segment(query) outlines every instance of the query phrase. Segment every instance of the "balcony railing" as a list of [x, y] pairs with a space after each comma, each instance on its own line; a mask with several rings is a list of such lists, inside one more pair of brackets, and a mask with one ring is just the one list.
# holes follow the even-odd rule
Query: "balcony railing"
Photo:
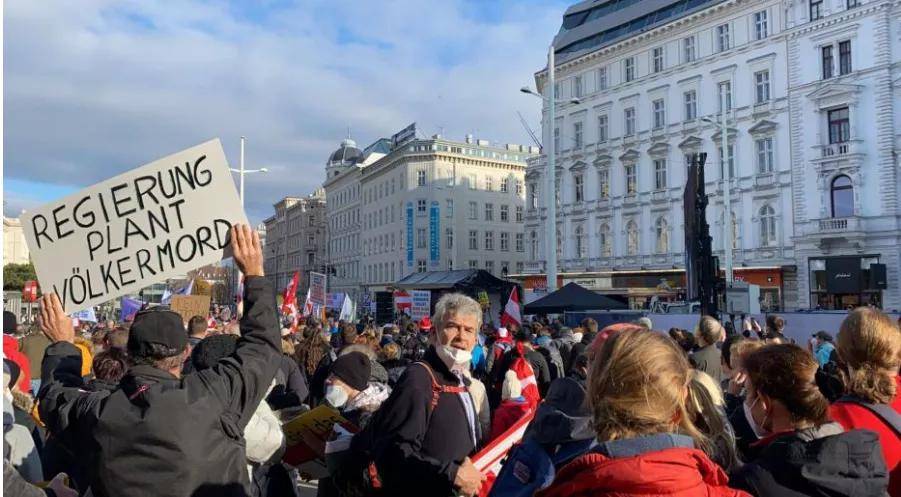
[[840, 143], [837, 143], [825, 145], [822, 148], [822, 153], [821, 157], [826, 158], [846, 155], [850, 153], [851, 148], [850, 146], [850, 142], [844, 142]]
[[524, 272], [527, 274], [539, 274], [544, 272], [544, 261], [532, 261], [524, 263]]
[[848, 226], [848, 219], [824, 219], [819, 222], [820, 226], [820, 230], [825, 231], [842, 231], [847, 230]]

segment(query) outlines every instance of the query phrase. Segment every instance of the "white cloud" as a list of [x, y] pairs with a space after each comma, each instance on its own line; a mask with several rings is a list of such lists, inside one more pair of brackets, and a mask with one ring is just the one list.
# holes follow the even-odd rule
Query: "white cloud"
[[[298, 4], [181, 2], [177, 3], [102, 0], [54, 1], [8, 0], [5, 5], [5, 178], [82, 187], [217, 135], [222, 138], [231, 162], [236, 165], [239, 135], [247, 135], [247, 167], [268, 166], [272, 173], [247, 178], [248, 212], [255, 221], [271, 213], [271, 204], [283, 196], [308, 193], [323, 180], [323, 162], [349, 129], [361, 147], [416, 120], [424, 134], [443, 128], [445, 135], [458, 138], [470, 132], [495, 141], [528, 143], [515, 113], [518, 109], [537, 123], [538, 102], [516, 92], [543, 63], [546, 45], [556, 31], [565, 3], [401, 0], [397, 2], [319, 1]], [[6, 197], [24, 196], [7, 190]]]

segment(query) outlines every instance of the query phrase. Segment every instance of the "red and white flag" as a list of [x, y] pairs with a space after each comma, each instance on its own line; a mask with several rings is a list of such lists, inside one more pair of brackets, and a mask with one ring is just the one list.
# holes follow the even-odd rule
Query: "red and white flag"
[[283, 295], [282, 312], [287, 315], [297, 315], [296, 295], [299, 278], [299, 272], [295, 272]]
[[409, 315], [412, 307], [412, 299], [411, 295], [407, 292], [403, 290], [398, 290], [393, 293], [395, 306], [398, 312], [407, 313], [405, 314]]
[[313, 303], [311, 299], [311, 292], [309, 288], [306, 297], [302, 315], [305, 317], [309, 317], [313, 312]]
[[501, 319], [502, 326], [509, 327], [510, 324], [515, 324], [521, 327], [522, 321], [519, 299], [517, 289], [518, 288], [514, 286], [507, 303], [506, 304]]
[[506, 431], [491, 442], [484, 448], [472, 457], [472, 463], [481, 473], [487, 477], [480, 490], [479, 497], [486, 497], [490, 492], [494, 482], [502, 467], [504, 459], [512, 447], [521, 441], [526, 430], [536, 413], [535, 409], [530, 409], [525, 415]]

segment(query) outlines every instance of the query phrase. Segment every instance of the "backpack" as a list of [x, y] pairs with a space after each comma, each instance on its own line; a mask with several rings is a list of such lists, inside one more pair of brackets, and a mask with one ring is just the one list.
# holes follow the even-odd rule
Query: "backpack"
[[555, 346], [556, 345], [552, 343], [545, 347], [541, 347], [539, 350], [545, 357], [549, 367], [550, 377], [552, 381], [558, 378], [565, 377], [565, 368], [561, 353]]
[[837, 402], [843, 402], [856, 404], [867, 409], [878, 418], [895, 431], [898, 436], [901, 437], [901, 415], [890, 406], [883, 404], [878, 404], [870, 403], [858, 397], [851, 395], [847, 395], [840, 398]]
[[[356, 437], [361, 437], [364, 446], [363, 450], [351, 450], [348, 456], [337, 470], [331, 477], [333, 484], [339, 491], [339, 495], [346, 497], [372, 497], [384, 495], [382, 482], [371, 450], [374, 443], [373, 424], [369, 423]], [[427, 425], [430, 424], [432, 414], [442, 394], [459, 394], [467, 391], [466, 386], [459, 386], [439, 385], [432, 369], [427, 363], [419, 361], [412, 364], [408, 367], [419, 365], [427, 371], [431, 380], [432, 396], [429, 404]]]
[[488, 497], [532, 497], [534, 493], [547, 487], [552, 483], [555, 477], [556, 470], [586, 452], [593, 441], [592, 439], [567, 442], [560, 446], [552, 456], [534, 437], [527, 437], [520, 443], [511, 448], [503, 465], [494, 482]]

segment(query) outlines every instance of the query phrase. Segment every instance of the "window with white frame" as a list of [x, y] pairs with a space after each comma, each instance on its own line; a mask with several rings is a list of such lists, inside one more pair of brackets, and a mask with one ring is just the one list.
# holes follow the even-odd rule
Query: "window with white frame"
[[488, 191], [493, 191], [494, 182], [492, 177], [490, 176], [486, 176], [485, 181], [485, 190]]
[[827, 111], [827, 119], [829, 144], [847, 143], [850, 139], [850, 116], [848, 107], [842, 107]]
[[839, 75], [845, 75], [852, 72], [852, 65], [851, 44], [851, 40], [847, 40], [839, 42]]
[[635, 115], [635, 107], [629, 107], [624, 110], [624, 136], [631, 136], [635, 135], [636, 130]]
[[655, 190], [662, 190], [666, 189], [667, 185], [667, 163], [666, 159], [655, 159], [653, 162], [654, 166], [655, 178]]
[[417, 272], [420, 273], [426, 272], [426, 260], [422, 259], [418, 259], [420, 260], [417, 260]]
[[485, 269], [488, 272], [493, 274], [494, 272], [494, 261], [490, 260], [486, 260], [484, 263]]
[[468, 204], [468, 218], [471, 220], [475, 220], [478, 218], [477, 213], [477, 202], [471, 200]]
[[494, 251], [494, 231], [485, 231], [484, 236], [484, 249], [487, 251]]
[[609, 198], [610, 187], [609, 178], [609, 171], [606, 167], [598, 171], [599, 181], [599, 199], [605, 199]]
[[485, 203], [484, 212], [484, 219], [486, 222], [490, 222], [494, 221], [493, 210], [493, 203]]
[[608, 89], [608, 84], [607, 69], [606, 67], [602, 67], [597, 70], [596, 75], [596, 82], [598, 91], [602, 91]]
[[763, 247], [769, 247], [777, 244], [776, 219], [775, 211], [770, 205], [766, 204], [758, 211], [759, 223], [760, 245]]
[[665, 110], [665, 103], [664, 99], [657, 99], [652, 102], [653, 119], [654, 125], [654, 129], [660, 129], [664, 128], [666, 123]]
[[637, 193], [637, 166], [634, 164], [628, 164], [624, 166], [626, 181], [626, 195], [633, 195]]
[[753, 19], [754, 17], [754, 34], [755, 40], [762, 40], [768, 36], [768, 12], [765, 10], [754, 13]]
[[530, 209], [538, 209], [539, 198], [538, 197], [538, 183], [529, 183], [529, 203]]
[[558, 258], [562, 258], [563, 254], [563, 239], [562, 234], [558, 228], [556, 231], [556, 253]]
[[587, 249], [587, 239], [586, 234], [582, 226], [578, 225], [574, 232], [575, 252], [574, 254], [577, 259], [581, 259], [585, 258]]
[[810, 0], [809, 8], [810, 16], [811, 21], [817, 20], [823, 17], [823, 0]]
[[573, 78], [573, 97], [578, 98], [583, 97], [583, 79], [582, 75], [578, 75]]
[[516, 206], [515, 209], [515, 222], [519, 223], [523, 222], [523, 207], [521, 206]]
[[[735, 178], [735, 165], [734, 144], [727, 144], [727, 152], [728, 156], [727, 159], [729, 171], [730, 178]], [[721, 176], [722, 179], [724, 173], [722, 167], [724, 162], [723, 160], [722, 147], [717, 145], [718, 156]]]
[[629, 57], [623, 60], [624, 78], [624, 82], [632, 82], [635, 78], [635, 61], [634, 57]]
[[773, 170], [773, 164], [774, 160], [773, 153], [773, 141], [772, 136], [755, 140], [756, 153], [757, 157], [757, 170], [759, 174], [771, 173]]
[[599, 232], [599, 244], [601, 255], [601, 257], [612, 257], [612, 240], [609, 225], [605, 223], [600, 226]]
[[656, 73], [662, 72], [665, 68], [664, 63], [664, 47], [656, 47], [652, 49], [652, 64], [653, 72]]
[[426, 248], [426, 228], [417, 228], [416, 233], [416, 248], [422, 249]]
[[597, 117], [598, 129], [598, 142], [603, 143], [607, 142], [609, 134], [609, 129], [608, 114], [602, 114]]
[[633, 220], [630, 220], [627, 224], [626, 230], [627, 244], [627, 255], [634, 256], [638, 254], [639, 250], [639, 232], [637, 223]]
[[539, 252], [538, 251], [538, 236], [536, 231], [530, 231], [530, 247], [529, 252], [531, 260], [537, 260]]
[[508, 222], [509, 220], [509, 205], [504, 204], [500, 206], [500, 221], [503, 222]]
[[718, 112], [722, 113], [724, 110], [723, 106], [725, 102], [725, 112], [731, 111], [732, 107], [732, 96], [731, 81], [724, 81], [719, 83], [718, 84]]
[[724, 24], [716, 27], [716, 52], [723, 52], [729, 50], [731, 47], [730, 24]]
[[449, 249], [453, 249], [454, 241], [454, 232], [452, 228], [446, 228], [446, 248]]
[[471, 250], [478, 250], [478, 232], [475, 230], [470, 230], [468, 234], [469, 248]]
[[575, 202], [580, 202], [584, 201], [584, 179], [582, 173], [577, 173], [573, 175], [574, 196]]
[[524, 252], [524, 234], [522, 233], [516, 233], [515, 236], [515, 248], [516, 252], [520, 252], [520, 253]]
[[846, 8], [849, 9], [854, 8], [860, 6], [861, 2], [860, 0], [847, 0], [846, 3]]
[[821, 47], [822, 78], [827, 79], [832, 78], [834, 74], [834, 64], [833, 45], [826, 45]]
[[768, 102], [770, 99], [770, 74], [769, 70], [763, 70], [761, 71], [755, 72], [754, 76], [755, 80], [755, 100], [756, 104], [760, 104]]
[[503, 193], [508, 193], [508, 183], [507, 178], [501, 178], [500, 183], [500, 192]]
[[469, 269], [478, 269], [478, 261], [474, 260], [469, 260], [468, 263]]
[[509, 251], [509, 233], [507, 232], [501, 232], [500, 235], [500, 251], [506, 252]]
[[523, 181], [516, 178], [515, 183], [515, 194], [518, 196], [523, 194]]
[[667, 220], [663, 217], [659, 217], [655, 225], [656, 239], [656, 253], [661, 254], [666, 254], [669, 250], [669, 228]]
[[[446, 217], [451, 218], [453, 217], [454, 207], [454, 200], [452, 199], [446, 199]], [[394, 207], [392, 204], [392, 223], [394, 220]]]
[[695, 61], [697, 57], [696, 48], [696, 39], [694, 36], [690, 36], [683, 39], [682, 41], [683, 63], [689, 63]]
[[697, 95], [696, 90], [690, 90], [683, 93], [684, 111], [684, 121], [691, 121], [697, 119]]
[[573, 122], [573, 144], [574, 148], [578, 149], [583, 146], [583, 124], [581, 121]]
[[425, 186], [426, 184], [426, 171], [421, 169], [417, 171], [417, 186]]
[[469, 188], [473, 190], [477, 189], [477, 176], [474, 174], [469, 174], [468, 177]]

